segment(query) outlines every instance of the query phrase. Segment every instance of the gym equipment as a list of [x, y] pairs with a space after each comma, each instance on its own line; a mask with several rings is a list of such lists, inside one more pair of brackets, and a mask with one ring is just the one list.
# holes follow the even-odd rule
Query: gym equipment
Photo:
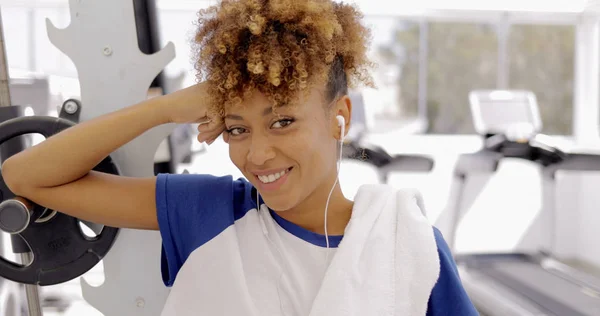
[[[57, 29], [47, 20], [48, 36], [51, 42], [72, 60], [78, 71], [82, 103], [86, 105], [81, 112], [81, 120], [85, 121], [146, 100], [150, 84], [162, 69], [174, 58], [175, 52], [173, 44], [169, 43], [167, 47], [150, 55], [142, 53], [138, 44], [133, 1], [106, 0], [102, 1], [70, 1], [70, 25], [64, 29]], [[105, 279], [101, 286], [90, 286], [84, 279], [80, 280], [84, 299], [105, 315], [158, 315], [164, 305], [168, 292], [160, 277], [160, 233], [152, 231], [121, 229], [111, 249], [103, 259]], [[148, 131], [110, 155], [124, 176], [143, 177], [153, 176], [153, 161], [158, 145], [174, 130], [175, 124], [167, 124]], [[29, 299], [30, 316], [41, 315], [37, 286], [25, 285]], [[25, 254], [23, 260], [28, 263], [32, 259]]]
[[[171, 134], [161, 142], [155, 156], [154, 167], [154, 173], [175, 173], [179, 164], [183, 162], [190, 162], [192, 154], [192, 143], [195, 139], [194, 130], [189, 124], [181, 124], [176, 126]], [[138, 45], [141, 52], [148, 55], [156, 53], [160, 50], [160, 41], [158, 19], [155, 0], [129, 0], [133, 1], [133, 5]], [[173, 92], [179, 88], [180, 82], [176, 82], [176, 87], [173, 87], [173, 82], [183, 78], [169, 78], [161, 71], [152, 81], [150, 85], [150, 90], [155, 91], [159, 94], [165, 94]]]
[[[10, 118], [18, 117], [23, 114], [19, 107], [11, 107], [11, 96], [9, 88], [8, 64], [7, 64], [4, 41], [4, 36], [1, 11], [0, 13], [0, 122]], [[25, 308], [24, 300], [21, 298], [19, 285], [18, 285], [0, 277], [0, 315], [16, 316], [21, 314], [21, 310]], [[20, 137], [16, 137], [7, 142], [4, 146], [0, 146], [0, 158], [9, 156], [23, 149], [24, 138]], [[28, 302], [30, 315], [35, 315], [35, 311], [41, 310], [37, 290], [37, 286], [25, 285], [26, 295], [32, 298]], [[19, 253], [19, 247], [24, 248], [21, 240], [13, 237], [11, 240], [14, 253]], [[4, 245], [3, 234], [0, 234], [0, 255], [5, 254]], [[26, 262], [30, 259], [26, 251], [21, 252], [21, 261]], [[0, 202], [2, 197], [0, 195]]]
[[345, 140], [343, 148], [343, 158], [356, 160], [373, 165], [377, 170], [380, 183], [387, 183], [389, 174], [395, 171], [428, 172], [432, 170], [434, 166], [434, 162], [433, 158], [423, 155], [404, 154], [393, 156], [388, 153], [381, 147], [363, 141], [363, 137], [368, 129], [367, 124], [364, 100], [360, 92], [351, 92], [350, 96], [353, 106], [352, 127]]
[[20, 77], [11, 76], [10, 81], [10, 88], [12, 104], [18, 104], [22, 106], [30, 106], [32, 109], [35, 115], [48, 115], [52, 109], [51, 110], [49, 78], [28, 74]]
[[[19, 115], [15, 109], [8, 107], [11, 103], [11, 96], [8, 87], [8, 70], [5, 53], [4, 36], [2, 25], [2, 16], [0, 13], [0, 123], [7, 117], [15, 117]], [[21, 308], [25, 308], [25, 304], [21, 294], [21, 290], [19, 285], [8, 280], [0, 278], [0, 315], [7, 316], [21, 316]], [[6, 253], [4, 236], [0, 233], [0, 255]], [[22, 140], [20, 139], [13, 139], [12, 142], [20, 145]], [[5, 153], [4, 148], [0, 147], [0, 159]]]
[[[21, 283], [43, 285], [52, 285], [66, 282], [83, 274], [95, 266], [105, 255], [109, 251], [118, 232], [117, 228], [105, 227], [93, 238], [86, 236], [79, 226], [79, 220], [73, 217], [40, 206], [15, 197], [5, 184], [0, 173], [0, 230], [10, 234], [17, 234], [27, 243], [33, 255], [31, 263], [25, 266], [18, 265], [0, 257], [0, 276]], [[0, 144], [14, 137], [30, 133], [38, 133], [47, 138], [75, 124], [62, 118], [32, 116], [16, 118], [0, 124]], [[108, 156], [93, 170], [114, 174], [119, 174], [117, 168]]]
[[[100, 1], [69, 1], [70, 23], [65, 29], [57, 29], [48, 20], [47, 24], [49, 40], [73, 61], [78, 71], [81, 94], [81, 102], [84, 106], [81, 112], [81, 122], [127, 107], [145, 100], [153, 80], [175, 56], [175, 46], [171, 43], [149, 55], [140, 51], [133, 1], [104, 0]], [[152, 316], [160, 315], [169, 291], [164, 285], [160, 276], [160, 264], [161, 238], [159, 232], [121, 228], [112, 248], [103, 259], [104, 283], [98, 286], [90, 286], [85, 279], [80, 279], [84, 299], [92, 306], [105, 315]], [[152, 129], [113, 152], [111, 156], [122, 175], [130, 177], [146, 177], [154, 175], [154, 157], [159, 145], [175, 128], [175, 124], [165, 124]]]
[[[4, 183], [0, 169], [0, 231], [11, 234], [13, 252], [21, 254], [22, 265], [14, 263], [0, 256], [0, 274], [3, 278], [24, 284], [28, 303], [30, 316], [41, 315], [41, 304], [37, 285], [52, 285], [65, 282], [80, 276], [95, 266], [110, 249], [117, 235], [118, 229], [109, 227], [101, 227], [92, 223], [82, 222], [96, 233], [96, 236], [89, 236], [84, 233], [78, 219], [40, 206], [15, 196]], [[3, 160], [24, 149], [23, 143], [18, 140], [22, 135], [32, 133], [42, 134], [46, 138], [74, 125], [78, 119], [81, 106], [76, 100], [67, 100], [63, 105], [60, 118], [35, 116], [29, 117], [18, 117], [22, 112], [22, 108], [17, 106], [4, 107], [0, 108], [0, 122], [9, 117], [17, 117], [0, 123], [0, 156]], [[117, 168], [108, 156], [94, 169], [101, 172], [119, 174]], [[54, 304], [66, 305], [60, 297]]]
[[[560, 170], [600, 171], [600, 155], [563, 152], [546, 141], [544, 135], [539, 134], [542, 126], [535, 96], [530, 91], [473, 91], [469, 95], [473, 118], [477, 132], [484, 137], [484, 148], [477, 153], [460, 156], [455, 171], [456, 184], [459, 192], [454, 209], [454, 216], [451, 233], [447, 236], [453, 249], [456, 230], [464, 209], [470, 208], [463, 205], [464, 186], [469, 176], [477, 173], [492, 175], [497, 169], [500, 159], [515, 158], [531, 161], [540, 165], [542, 173], [543, 208], [545, 239], [553, 241], [555, 175]], [[567, 315], [571, 316], [588, 315], [600, 315], [600, 279], [555, 260], [548, 250], [535, 253], [475, 254], [455, 255], [464, 285], [471, 298], [480, 311], [488, 315]]]

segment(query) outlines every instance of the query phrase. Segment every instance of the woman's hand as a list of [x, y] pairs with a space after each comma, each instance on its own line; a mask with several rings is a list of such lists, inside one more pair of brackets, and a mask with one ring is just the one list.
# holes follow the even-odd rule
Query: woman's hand
[[162, 97], [163, 110], [170, 123], [185, 124], [199, 123], [207, 120], [207, 102], [206, 83], [199, 83], [191, 86], [163, 96]]
[[199, 83], [164, 96], [166, 108], [164, 110], [170, 123], [187, 124], [199, 123], [198, 129], [199, 133], [198, 142], [206, 142], [210, 144], [224, 132], [225, 128], [222, 118], [216, 117], [209, 117], [207, 113], [207, 102], [206, 83]]
[[198, 127], [199, 134], [197, 138], [200, 143], [205, 142], [209, 145], [213, 143], [226, 129], [224, 123], [221, 119], [215, 119], [214, 121], [210, 120], [205, 123], [201, 123]]

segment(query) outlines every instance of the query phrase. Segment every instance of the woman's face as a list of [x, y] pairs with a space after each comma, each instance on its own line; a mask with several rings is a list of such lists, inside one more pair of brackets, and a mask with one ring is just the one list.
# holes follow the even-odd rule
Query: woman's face
[[309, 96], [302, 98], [297, 106], [289, 107], [285, 106], [277, 108], [277, 114], [272, 113], [272, 105], [262, 93], [253, 93], [249, 100], [244, 100], [243, 105], [230, 109], [225, 118], [226, 131], [224, 135], [225, 141], [229, 143], [229, 152], [231, 160], [244, 175], [257, 189], [270, 208], [279, 211], [289, 210], [303, 201], [314, 192], [327, 186], [327, 193], [336, 175], [336, 129], [335, 117], [327, 114], [323, 94], [314, 89]]

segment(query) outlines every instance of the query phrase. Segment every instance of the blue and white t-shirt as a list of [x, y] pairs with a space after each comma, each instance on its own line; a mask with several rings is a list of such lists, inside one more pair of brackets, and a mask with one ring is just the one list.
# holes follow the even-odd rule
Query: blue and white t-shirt
[[[257, 209], [256, 192], [250, 183], [243, 179], [233, 180], [231, 176], [219, 177], [208, 175], [174, 175], [160, 174], [157, 179], [156, 198], [159, 226], [163, 241], [162, 258], [162, 274], [165, 285], [172, 287], [162, 316], [209, 315], [269, 315], [304, 316], [308, 315], [324, 275], [326, 267], [333, 256], [343, 236], [329, 236], [330, 248], [326, 248], [325, 236], [307, 230], [286, 220], [264, 207]], [[430, 295], [427, 315], [478, 315], [462, 286], [454, 260], [439, 230], [433, 228], [438, 250], [440, 265], [439, 278]]]

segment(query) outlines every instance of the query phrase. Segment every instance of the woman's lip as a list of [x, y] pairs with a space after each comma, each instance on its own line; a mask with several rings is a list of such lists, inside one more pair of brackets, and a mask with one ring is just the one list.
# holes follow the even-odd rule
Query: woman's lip
[[288, 168], [271, 169], [267, 170], [256, 171], [252, 171], [250, 172], [256, 176], [265, 176], [273, 174], [279, 173], [286, 170], [293, 168], [291, 167], [286, 167]]
[[293, 169], [293, 167], [291, 167], [289, 171], [288, 171], [282, 176], [275, 181], [270, 183], [264, 183], [256, 176], [255, 175], [259, 191], [267, 192], [268, 191], [273, 191], [277, 190], [282, 186], [284, 185], [289, 175]]

